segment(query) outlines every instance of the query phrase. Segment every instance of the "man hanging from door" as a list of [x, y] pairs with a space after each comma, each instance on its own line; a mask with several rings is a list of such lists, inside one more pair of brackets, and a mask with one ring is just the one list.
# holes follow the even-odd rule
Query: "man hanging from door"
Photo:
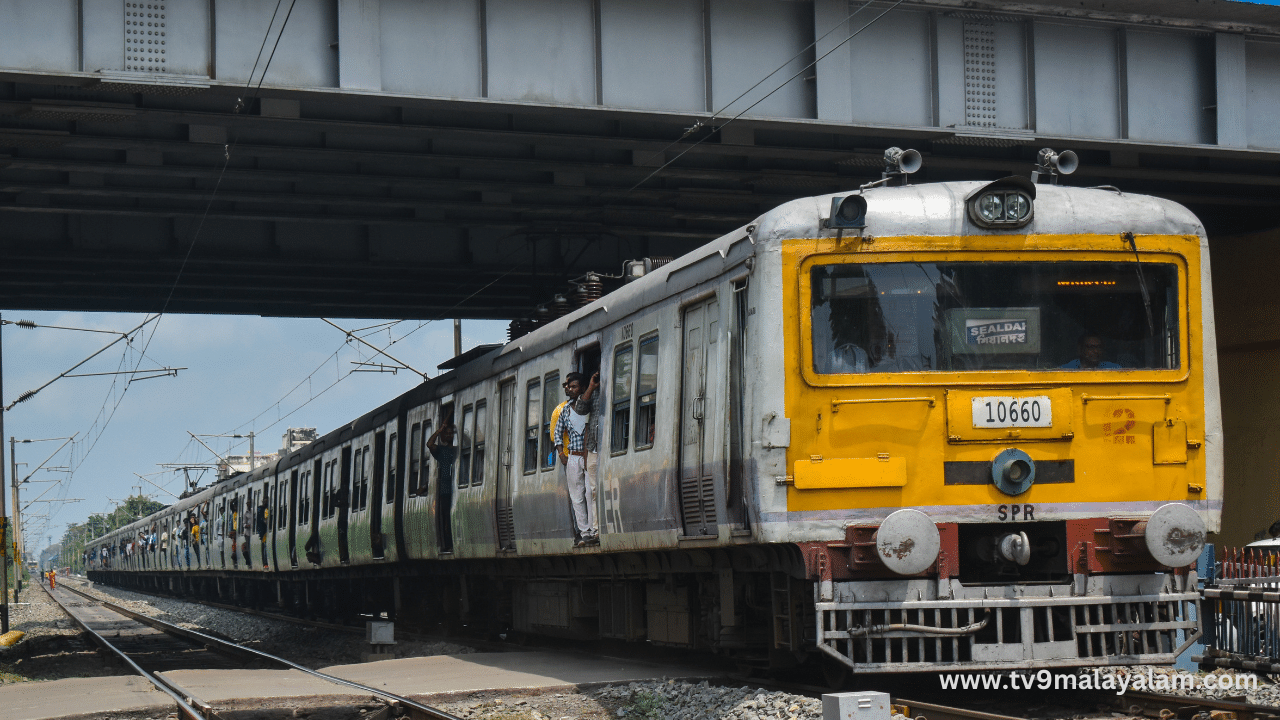
[[560, 413], [554, 434], [556, 447], [566, 471], [566, 479], [578, 537], [576, 547], [599, 544], [599, 535], [595, 503], [596, 470], [598, 454], [598, 419], [593, 411], [593, 399], [599, 386], [599, 372], [593, 374], [588, 385], [583, 387], [584, 376], [576, 371], [566, 374], [566, 392], [571, 400], [568, 408]]

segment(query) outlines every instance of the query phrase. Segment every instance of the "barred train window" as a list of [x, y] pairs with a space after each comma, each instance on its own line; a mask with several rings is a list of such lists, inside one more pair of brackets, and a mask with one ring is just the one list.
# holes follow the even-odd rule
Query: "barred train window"
[[612, 395], [613, 399], [611, 419], [611, 453], [623, 453], [627, 451], [630, 436], [633, 347], [630, 342], [615, 350], [613, 369], [614, 378]]
[[897, 263], [818, 265], [811, 269], [811, 315], [814, 371], [821, 374], [940, 371], [1177, 369], [1179, 365], [1178, 271], [1174, 264], [1145, 262], [958, 262], [954, 263]]
[[387, 468], [386, 478], [383, 491], [385, 498], [385, 503], [390, 504], [394, 503], [397, 472], [397, 446], [398, 438], [397, 433], [390, 434], [387, 447], [388, 451], [386, 464]]
[[529, 382], [527, 387], [525, 443], [523, 469], [524, 474], [530, 474], [537, 471], [539, 438], [538, 427], [540, 423], [541, 411], [540, 412], [541, 385], [539, 380], [535, 379]]
[[363, 449], [363, 462], [361, 465], [360, 490], [360, 509], [363, 510], [367, 508], [367, 504], [369, 493], [371, 454], [370, 446], [366, 445]]
[[472, 467], [471, 486], [479, 486], [483, 483], [485, 467], [485, 430], [487, 403], [482, 400], [476, 403], [475, 410], [475, 424], [473, 436]]
[[461, 430], [457, 443], [459, 450], [457, 479], [459, 489], [468, 486], [470, 481], [471, 455], [472, 450], [471, 443], [474, 432], [474, 417], [472, 405], [466, 405], [463, 410]]
[[635, 444], [637, 451], [653, 447], [656, 428], [656, 406], [658, 371], [658, 336], [655, 334], [641, 339], [639, 346], [639, 362], [636, 394], [637, 404], [635, 427]]
[[408, 492], [411, 496], [417, 494], [421, 467], [421, 444], [422, 438], [421, 433], [422, 423], [414, 423], [411, 428], [409, 455], [409, 470], [407, 482]]
[[542, 405], [542, 447], [541, 452], [543, 470], [555, 468], [555, 453], [550, 422], [551, 415], [558, 403], [559, 391], [560, 386], [558, 373], [550, 373], [544, 377]]

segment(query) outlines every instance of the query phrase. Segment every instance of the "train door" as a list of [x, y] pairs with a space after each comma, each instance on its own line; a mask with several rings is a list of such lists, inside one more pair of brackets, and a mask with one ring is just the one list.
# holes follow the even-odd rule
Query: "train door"
[[341, 450], [340, 485], [337, 494], [339, 500], [337, 504], [337, 518], [339, 553], [339, 558], [342, 563], [347, 563], [349, 559], [349, 552], [347, 539], [348, 517], [353, 498], [352, 489], [352, 448], [349, 444]]
[[515, 379], [501, 383], [499, 390], [499, 429], [498, 433], [499, 453], [495, 506], [498, 545], [501, 550], [515, 550], [515, 540], [513, 516], [514, 455], [513, 446], [515, 415]]
[[683, 310], [683, 342], [680, 445], [680, 493], [685, 536], [717, 534], [714, 477], [714, 436], [706, 408], [717, 408], [716, 398], [712, 396], [717, 385], [709, 376], [720, 366], [718, 361], [720, 344], [717, 340], [719, 307], [715, 297], [687, 307]]
[[289, 511], [287, 520], [288, 526], [288, 551], [291, 567], [298, 567], [296, 546], [298, 521], [300, 517], [299, 496], [300, 480], [305, 481], [305, 473], [300, 474], [300, 468], [304, 467], [300, 466], [291, 472], [288, 494], [289, 500]]
[[[446, 474], [443, 462], [440, 466], [440, 475], [436, 484], [437, 492], [436, 504], [438, 544], [439, 552], [444, 553], [452, 553], [453, 549], [452, 524], [453, 487], [454, 480], [452, 476], [458, 465], [457, 456]], [[453, 404], [449, 403], [442, 406], [441, 411], [441, 425], [448, 423], [453, 423]], [[455, 453], [463, 441], [461, 435], [455, 423]]]
[[369, 501], [372, 509], [369, 513], [370, 538], [372, 554], [375, 559], [385, 559], [385, 551], [382, 533], [382, 503], [385, 484], [386, 454], [386, 431], [380, 431], [375, 434], [373, 469], [373, 479], [372, 496]]
[[321, 485], [325, 469], [323, 457], [318, 451], [308, 478], [309, 482], [305, 482], [300, 492], [303, 493], [303, 506], [300, 513], [299, 525], [306, 527], [305, 533], [307, 537], [303, 550], [309, 562], [318, 566], [322, 561], [319, 530], [322, 506]]
[[745, 337], [748, 310], [747, 281], [743, 279], [734, 283], [731, 328], [727, 340], [729, 348], [728, 409], [729, 472], [726, 499], [726, 510], [729, 522], [738, 528], [746, 528], [748, 523], [747, 506], [748, 491], [746, 487], [747, 470], [746, 466], [748, 441], [746, 436], [745, 407], [746, 380], [745, 376], [747, 347]]

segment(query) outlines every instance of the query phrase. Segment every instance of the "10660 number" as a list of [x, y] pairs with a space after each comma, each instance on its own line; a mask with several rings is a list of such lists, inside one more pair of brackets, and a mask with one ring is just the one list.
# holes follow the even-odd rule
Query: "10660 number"
[[1052, 427], [1052, 405], [1048, 396], [1015, 397], [1005, 396], [987, 396], [972, 398], [972, 419], [974, 428]]

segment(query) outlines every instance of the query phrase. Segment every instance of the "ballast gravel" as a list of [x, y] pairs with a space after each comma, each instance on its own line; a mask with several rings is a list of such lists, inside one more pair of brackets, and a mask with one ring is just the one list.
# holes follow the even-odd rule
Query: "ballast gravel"
[[[77, 589], [135, 612], [186, 628], [229, 639], [237, 643], [281, 657], [309, 668], [361, 662], [370, 649], [363, 635], [307, 626], [174, 599], [137, 593], [117, 588], [72, 580]], [[417, 657], [474, 653], [474, 648], [444, 641], [424, 642], [397, 639], [394, 657]]]

